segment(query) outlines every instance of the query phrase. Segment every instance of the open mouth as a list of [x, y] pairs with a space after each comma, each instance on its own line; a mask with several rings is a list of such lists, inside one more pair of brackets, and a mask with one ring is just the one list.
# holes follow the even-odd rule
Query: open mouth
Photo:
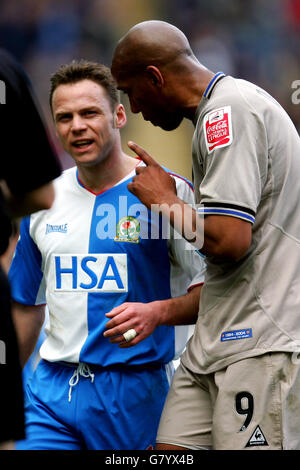
[[71, 143], [73, 144], [71, 145], [80, 150], [84, 150], [91, 146], [94, 141], [91, 139], [81, 139]]

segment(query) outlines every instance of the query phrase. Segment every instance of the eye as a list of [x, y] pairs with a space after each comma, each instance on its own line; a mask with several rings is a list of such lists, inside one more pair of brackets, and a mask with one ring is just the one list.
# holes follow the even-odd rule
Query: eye
[[86, 110], [83, 114], [84, 116], [89, 117], [95, 116], [97, 114], [96, 111], [92, 110]]
[[66, 122], [70, 120], [71, 118], [72, 120], [72, 115], [68, 114], [63, 114], [65, 115], [61, 115], [57, 116], [56, 121], [59, 122]]

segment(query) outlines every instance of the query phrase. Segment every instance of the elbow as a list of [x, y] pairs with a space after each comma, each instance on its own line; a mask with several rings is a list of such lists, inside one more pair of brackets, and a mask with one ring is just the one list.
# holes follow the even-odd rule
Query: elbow
[[203, 253], [213, 258], [220, 263], [225, 262], [232, 263], [236, 263], [242, 259], [247, 253], [251, 245], [251, 240], [247, 240], [249, 239], [237, 242], [236, 240], [230, 243], [222, 242], [212, 244], [208, 247], [204, 247]]
[[239, 262], [242, 258], [244, 258], [248, 251], [249, 247], [247, 246], [244, 247], [235, 247], [235, 248], [228, 251], [223, 250], [225, 251], [222, 253], [220, 253], [219, 257], [224, 259], [224, 260], [229, 262], [231, 263], [235, 263]]
[[247, 254], [252, 242], [252, 225], [249, 223], [233, 217], [221, 218], [221, 216], [214, 217], [212, 216], [206, 223], [207, 229], [204, 234], [204, 254], [214, 257], [217, 262], [226, 262], [235, 263], [241, 260]]

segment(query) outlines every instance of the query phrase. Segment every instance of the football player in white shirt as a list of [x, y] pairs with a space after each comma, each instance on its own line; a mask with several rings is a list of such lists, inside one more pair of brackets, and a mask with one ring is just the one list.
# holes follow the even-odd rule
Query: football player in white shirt
[[[194, 334], [181, 358], [181, 364], [174, 377], [158, 433], [159, 449], [183, 448], [196, 449], [211, 447], [215, 449], [300, 449], [300, 433], [298, 423], [300, 412], [300, 399], [295, 401], [300, 385], [299, 351], [300, 337], [299, 307], [300, 277], [300, 223], [299, 210], [300, 188], [300, 139], [293, 122], [275, 99], [255, 84], [208, 70], [195, 56], [185, 35], [177, 27], [161, 21], [146, 21], [134, 26], [118, 43], [113, 57], [112, 72], [119, 88], [128, 94], [132, 112], [141, 112], [146, 120], [168, 131], [175, 129], [184, 118], [191, 120], [195, 127], [192, 145], [194, 189], [198, 211], [189, 207], [190, 217], [186, 218], [183, 233], [196, 232], [195, 245], [206, 255], [207, 273], [200, 301], [199, 315]], [[148, 166], [141, 169], [128, 188], [147, 206], [176, 207], [178, 211], [172, 222], [178, 228], [179, 214], [187, 208], [174, 189], [172, 179], [149, 154], [133, 142], [130, 146]]]
[[[19, 449], [144, 449], [153, 447], [161, 411], [169, 388], [170, 364], [182, 353], [189, 335], [189, 325], [195, 322], [205, 269], [204, 259], [171, 229], [169, 237], [165, 236], [162, 217], [148, 210], [127, 188], [142, 162], [125, 154], [121, 149], [120, 129], [126, 124], [126, 114], [109, 69], [99, 64], [82, 61], [63, 66], [53, 75], [50, 101], [57, 133], [64, 148], [74, 159], [75, 166], [67, 170], [55, 182], [56, 199], [50, 211], [42, 211], [22, 221], [20, 238], [10, 272], [16, 319], [24, 362], [30, 353], [44, 317], [45, 303], [49, 310], [49, 321], [45, 329], [47, 336], [40, 349], [41, 360], [27, 388], [27, 440], [19, 445]], [[193, 204], [193, 192], [190, 182], [173, 174], [174, 187], [187, 204]]]

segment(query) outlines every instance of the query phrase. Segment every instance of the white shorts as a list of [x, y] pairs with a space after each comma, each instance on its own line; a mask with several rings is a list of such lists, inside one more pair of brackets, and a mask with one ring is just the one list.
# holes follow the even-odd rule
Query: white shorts
[[211, 448], [217, 450], [240, 450], [244, 449], [263, 450], [300, 450], [300, 365], [292, 359], [292, 354], [276, 352], [242, 360], [232, 364], [226, 368], [211, 374], [201, 375], [193, 373], [180, 364], [174, 376], [161, 419], [157, 439], [157, 443], [168, 443], [191, 449]]

